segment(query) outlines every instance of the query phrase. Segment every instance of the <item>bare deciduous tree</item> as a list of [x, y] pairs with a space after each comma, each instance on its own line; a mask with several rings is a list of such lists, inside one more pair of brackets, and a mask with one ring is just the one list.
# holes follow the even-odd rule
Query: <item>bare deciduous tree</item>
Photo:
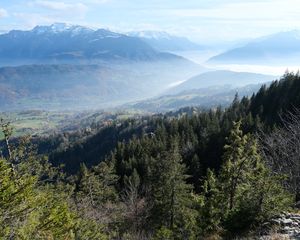
[[283, 126], [280, 128], [276, 128], [272, 133], [268, 134], [261, 133], [259, 137], [260, 141], [261, 153], [274, 172], [286, 175], [287, 179], [285, 182], [287, 188], [293, 192], [296, 196], [298, 202], [300, 199], [300, 110], [295, 110], [295, 113], [289, 113], [284, 117], [282, 117]]
[[2, 118], [0, 118], [0, 126], [2, 131], [4, 135], [5, 145], [7, 152], [8, 155], [8, 159], [10, 159], [12, 158], [12, 154], [9, 142], [10, 138], [12, 135], [13, 129], [10, 122], [5, 120]]
[[123, 195], [122, 200], [125, 206], [125, 220], [131, 227], [131, 231], [134, 235], [138, 236], [142, 236], [144, 233], [141, 232], [141, 229], [144, 229], [147, 222], [147, 220], [149, 216], [149, 207], [146, 202], [146, 198], [145, 197], [140, 195], [139, 191], [137, 186], [130, 181], [129, 181], [128, 185]]

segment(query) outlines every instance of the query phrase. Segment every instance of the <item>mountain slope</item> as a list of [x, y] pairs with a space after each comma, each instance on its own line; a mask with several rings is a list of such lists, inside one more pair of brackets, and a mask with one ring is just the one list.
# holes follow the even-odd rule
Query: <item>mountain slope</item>
[[204, 73], [191, 78], [184, 82], [172, 88], [167, 91], [168, 94], [175, 94], [183, 91], [213, 87], [218, 86], [226, 86], [226, 88], [239, 87], [251, 84], [256, 84], [263, 83], [275, 80], [275, 76], [259, 74], [246, 72], [237, 72], [222, 70], [212, 71]]
[[243, 64], [252, 63], [262, 63], [266, 64], [271, 63], [282, 63], [283, 59], [287, 62], [291, 63], [295, 62], [299, 59], [300, 53], [300, 31], [293, 30], [295, 31], [282, 32], [261, 38], [249, 43], [242, 47], [233, 49], [225, 52], [219, 55], [212, 57], [208, 62], [215, 63], [245, 63]]
[[[106, 67], [102, 67], [90, 65], [86, 66], [64, 65], [29, 65], [31, 66], [10, 67], [0, 68], [0, 88], [2, 92], [0, 99], [0, 107], [3, 109], [22, 109], [39, 108], [39, 109], [78, 107], [84, 105], [92, 107], [109, 100], [111, 101], [126, 98], [123, 88], [128, 88], [127, 84], [133, 84], [130, 80], [123, 82], [123, 75], [127, 75], [129, 79], [133, 76], [133, 72], [118, 72]], [[126, 94], [131, 95], [138, 94], [138, 90], [132, 87], [127, 90]]]
[[246, 96], [250, 96], [255, 93], [261, 88], [261, 84], [252, 84], [241, 87], [231, 87], [225, 86], [213, 87], [209, 87], [198, 89], [190, 90], [186, 90], [173, 95], [164, 95], [160, 97], [156, 98], [149, 99], [136, 103], [128, 105], [124, 105], [126, 110], [126, 107], [130, 107], [134, 109], [152, 112], [161, 112], [176, 111], [181, 108], [188, 107], [196, 106], [205, 109], [214, 108], [220, 106], [224, 107], [228, 107], [233, 100], [236, 93], [240, 97]]
[[200, 50], [204, 50], [206, 47], [197, 44], [184, 37], [180, 37], [172, 35], [169, 34], [165, 32], [151, 31], [142, 31], [138, 32], [132, 32], [128, 33], [128, 36], [137, 37], [141, 39], [158, 51], [185, 51]]
[[139, 38], [132, 37], [102, 29], [94, 30], [79, 26], [69, 25], [61, 23], [57, 23], [50, 26], [38, 26], [30, 31], [25, 31], [13, 30], [6, 34], [0, 35], [0, 62], [6, 62], [23, 61], [23, 63], [27, 61], [33, 62], [50, 61], [55, 62], [61, 60], [67, 61], [76, 60], [115, 60], [146, 61], [161, 60], [178, 59], [178, 56], [170, 54], [157, 52], [150, 46]]

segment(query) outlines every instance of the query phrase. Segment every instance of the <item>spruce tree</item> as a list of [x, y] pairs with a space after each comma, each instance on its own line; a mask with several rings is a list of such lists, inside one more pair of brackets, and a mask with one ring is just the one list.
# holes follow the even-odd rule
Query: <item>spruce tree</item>
[[208, 169], [207, 174], [206, 180], [204, 182], [203, 187], [203, 191], [198, 200], [198, 205], [200, 205], [199, 212], [199, 217], [200, 231], [203, 235], [208, 234], [213, 232], [216, 233], [220, 230], [221, 226], [222, 212], [222, 205], [220, 195], [220, 187], [218, 180], [216, 176], [212, 170]]

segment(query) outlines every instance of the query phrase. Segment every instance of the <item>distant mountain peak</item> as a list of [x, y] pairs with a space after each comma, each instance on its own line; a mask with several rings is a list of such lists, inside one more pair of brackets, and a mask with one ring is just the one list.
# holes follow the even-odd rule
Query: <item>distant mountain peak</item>
[[52, 31], [56, 32], [65, 31], [70, 29], [76, 27], [76, 26], [70, 24], [64, 23], [55, 23], [50, 26], [50, 27]]
[[131, 36], [142, 38], [149, 39], [170, 39], [173, 37], [170, 34], [164, 31], [155, 31], [148, 30], [144, 31], [139, 31], [129, 32], [128, 35]]
[[32, 31], [38, 34], [51, 33], [57, 33], [68, 32], [77, 33], [88, 32], [92, 32], [93, 30], [89, 28], [77, 25], [75, 25], [64, 23], [55, 23], [49, 26], [36, 26]]
[[198, 44], [191, 41], [187, 38], [185, 36], [181, 37], [182, 36], [176, 36], [163, 31], [152, 31], [147, 30], [145, 31], [138, 31], [128, 32], [127, 35], [133, 37], [137, 37], [141, 39], [147, 43], [155, 49], [161, 51], [175, 51], [173, 52], [180, 51], [202, 50], [206, 48], [207, 47], [199, 45]]

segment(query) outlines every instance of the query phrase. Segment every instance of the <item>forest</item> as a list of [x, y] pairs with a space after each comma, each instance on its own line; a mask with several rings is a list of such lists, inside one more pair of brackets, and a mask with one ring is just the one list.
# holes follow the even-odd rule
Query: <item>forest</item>
[[280, 80], [272, 82], [269, 86], [262, 86], [258, 92], [250, 97], [236, 97], [228, 108], [219, 107], [210, 109], [192, 107], [169, 113], [135, 117], [124, 120], [114, 120], [105, 125], [101, 124], [92, 126], [90, 130], [83, 129], [70, 133], [66, 132], [40, 137], [25, 136], [16, 138], [12, 137], [13, 125], [6, 119], [1, 119], [0, 125], [4, 138], [1, 144], [0, 177], [0, 239], [45, 239], [156, 240], [237, 239], [242, 238], [255, 239], [264, 223], [280, 213], [298, 211], [294, 208], [300, 200], [300, 154], [300, 74], [287, 72]]

